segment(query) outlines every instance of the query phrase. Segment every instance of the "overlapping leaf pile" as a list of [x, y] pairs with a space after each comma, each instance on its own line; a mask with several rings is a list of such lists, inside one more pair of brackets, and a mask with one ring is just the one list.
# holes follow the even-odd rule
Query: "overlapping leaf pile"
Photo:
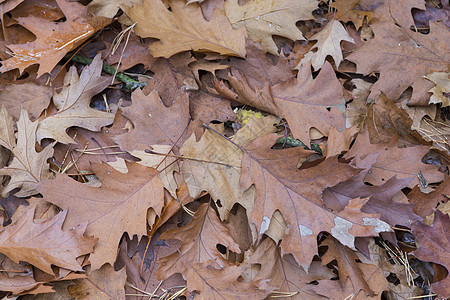
[[[88, 5], [66, 0], [5, 0], [0, 3], [2, 14], [0, 100], [0, 197], [2, 225], [0, 232], [0, 296], [17, 296], [21, 299], [138, 299], [155, 296], [164, 299], [264, 299], [271, 296], [292, 299], [402, 299], [428, 295], [450, 296], [449, 150], [450, 120], [449, 110], [450, 8], [448, 1], [312, 0], [249, 1], [227, 0], [92, 0]], [[112, 78], [111, 65], [122, 73]]]

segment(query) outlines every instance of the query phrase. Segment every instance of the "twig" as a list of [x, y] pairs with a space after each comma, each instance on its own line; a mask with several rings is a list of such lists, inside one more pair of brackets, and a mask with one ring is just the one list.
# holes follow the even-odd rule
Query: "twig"
[[[133, 90], [139, 87], [143, 87], [148, 83], [144, 82], [140, 82], [133, 79], [126, 75], [122, 72], [119, 72], [116, 74], [116, 69], [113, 67], [104, 62], [103, 63], [102, 70], [106, 73], [112, 75], [117, 74], [115, 76], [115, 78], [126, 84], [126, 88], [132, 90]], [[93, 60], [89, 58], [77, 54], [72, 57], [72, 61], [82, 64], [87, 65], [91, 64]], [[63, 58], [70, 59], [71, 55], [67, 55]]]

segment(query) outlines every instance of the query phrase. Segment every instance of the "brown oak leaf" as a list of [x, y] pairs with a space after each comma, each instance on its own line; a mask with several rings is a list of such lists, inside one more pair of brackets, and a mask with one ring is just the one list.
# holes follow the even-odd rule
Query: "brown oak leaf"
[[256, 272], [250, 269], [245, 272], [257, 273], [253, 280], [270, 279], [268, 284], [276, 289], [277, 293], [283, 293], [290, 294], [293, 300], [308, 299], [323, 299], [319, 296], [312, 290], [313, 285], [308, 283], [318, 280], [330, 279], [335, 276], [331, 270], [317, 261], [313, 261], [307, 273], [303, 268], [299, 266], [292, 255], [288, 254], [281, 256], [279, 248], [272, 239], [266, 237], [258, 246], [253, 254], [251, 254], [250, 258], [246, 263], [254, 266], [260, 265]]
[[274, 55], [278, 55], [278, 49], [272, 38], [273, 35], [282, 36], [294, 40], [299, 40], [304, 38], [300, 30], [295, 26], [297, 21], [313, 19], [312, 11], [317, 8], [317, 2], [313, 0], [300, 1], [292, 0], [264, 1], [262, 2], [248, 1], [241, 5], [238, 0], [230, 0], [225, 3], [226, 14], [235, 28], [246, 27], [249, 37], [252, 41], [260, 43], [265, 52], [268, 52]]
[[334, 16], [334, 18], [345, 23], [352, 22], [355, 26], [358, 30], [362, 25], [365, 19], [369, 23], [373, 16], [373, 12], [368, 11], [364, 11], [353, 9], [357, 7], [360, 0], [337, 0], [329, 5], [337, 10]]
[[40, 65], [37, 75], [39, 77], [46, 73], [50, 73], [57, 63], [70, 51], [75, 48], [97, 31], [110, 23], [109, 18], [99, 17], [92, 17], [88, 16], [86, 7], [79, 3], [62, 0], [56, 0], [67, 19], [65, 22], [56, 22], [46, 19], [32, 16], [16, 18], [19, 24], [29, 30], [36, 36], [36, 40], [23, 44], [6, 45], [13, 51], [13, 56], [6, 60], [2, 61], [0, 72], [5, 72], [17, 68], [22, 72], [28, 67], [34, 64]]
[[94, 131], [100, 131], [101, 127], [111, 124], [114, 119], [114, 114], [100, 111], [90, 107], [91, 98], [96, 94], [104, 90], [110, 83], [110, 78], [101, 76], [102, 66], [101, 56], [99, 53], [94, 59], [90, 65], [85, 67], [80, 76], [77, 73], [76, 67], [71, 67], [64, 79], [64, 86], [60, 93], [54, 93], [53, 98], [53, 103], [58, 110], [56, 114], [47, 117], [40, 121], [37, 132], [37, 138], [39, 142], [44, 138], [51, 138], [61, 143], [76, 143], [73, 139], [67, 135], [66, 129], [73, 126], [85, 128]]
[[238, 246], [230, 235], [228, 229], [222, 223], [209, 203], [203, 203], [196, 212], [192, 220], [186, 225], [182, 227], [166, 231], [160, 237], [160, 239], [175, 239], [180, 240], [182, 244], [173, 254], [159, 259], [157, 263], [161, 266], [156, 273], [157, 279], [164, 280], [176, 273], [181, 273], [185, 279], [189, 280], [185, 277], [195, 264], [208, 262], [211, 269], [228, 268], [230, 264], [217, 249], [217, 244], [220, 244], [239, 254], [240, 250]]
[[145, 167], [135, 163], [127, 163], [128, 173], [124, 174], [117, 171], [104, 162], [100, 165], [93, 165], [92, 168], [102, 184], [101, 188], [91, 187], [75, 181], [66, 175], [58, 174], [54, 180], [42, 181], [39, 186], [39, 191], [44, 195], [44, 199], [64, 209], [70, 209], [63, 228], [70, 228], [82, 222], [88, 222], [86, 233], [100, 238], [90, 259], [93, 270], [100, 268], [105, 263], [113, 263], [116, 257], [120, 239], [123, 233], [142, 235], [147, 234], [146, 224], [147, 209], [152, 208], [159, 215], [163, 206], [163, 186], [158, 177], [158, 172], [154, 169]]
[[[204, 19], [199, 5], [194, 3], [186, 6], [185, 2], [181, 0], [168, 0], [171, 10], [169, 11], [164, 3], [160, 0], [146, 0], [139, 4], [134, 4], [130, 7], [126, 6], [121, 7], [134, 22], [138, 22], [134, 29], [137, 35], [144, 37], [149, 37], [156, 38], [160, 40], [149, 45], [149, 49], [153, 56], [158, 57], [162, 56], [167, 58], [177, 53], [188, 50], [201, 51], [211, 51], [226, 55], [245, 57], [245, 39], [246, 33], [245, 28], [234, 30], [231, 25], [223, 10], [222, 11], [216, 10], [208, 22]], [[202, 31], [197, 29], [202, 27]]]
[[[395, 175], [398, 179], [411, 178], [415, 178], [410, 182], [409, 187], [413, 187], [419, 183], [418, 175], [419, 170], [428, 182], [439, 182], [443, 180], [444, 174], [439, 172], [437, 166], [422, 163], [420, 159], [430, 150], [429, 146], [420, 145], [409, 147], [400, 148], [397, 146], [399, 137], [395, 136], [385, 143], [371, 144], [368, 131], [365, 130], [358, 135], [354, 144], [350, 150], [343, 157], [349, 159], [357, 155], [364, 157], [371, 153], [379, 153], [377, 161], [372, 167], [364, 179], [364, 181], [374, 185], [381, 185], [386, 182]], [[418, 163], [410, 163], [414, 161]]]
[[71, 296], [75, 299], [86, 300], [90, 299], [107, 300], [125, 299], [125, 291], [124, 287], [126, 282], [126, 273], [125, 268], [116, 272], [110, 264], [106, 264], [98, 270], [91, 272], [87, 279], [79, 279], [75, 280], [75, 285], [68, 286], [68, 290]]
[[343, 129], [345, 125], [344, 115], [345, 103], [342, 86], [336, 78], [336, 76], [330, 63], [325, 62], [318, 76], [313, 79], [311, 71], [310, 65], [306, 65], [301, 68], [297, 77], [272, 86], [266, 81], [263, 88], [254, 87], [250, 85], [245, 75], [236, 70], [231, 70], [231, 75], [227, 78], [234, 90], [229, 89], [225, 84], [216, 80], [215, 85], [216, 90], [223, 96], [257, 108], [261, 110], [266, 111], [287, 120], [294, 137], [299, 139], [307, 145], [310, 143], [310, 128], [314, 127], [324, 134], [328, 133], [332, 126], [339, 130]]
[[18, 135], [17, 144], [14, 133], [14, 122], [5, 107], [2, 107], [0, 114], [0, 145], [10, 150], [14, 157], [11, 163], [0, 170], [0, 175], [7, 175], [12, 177], [2, 192], [2, 197], [7, 197], [8, 193], [17, 188], [21, 188], [18, 192], [14, 193], [17, 197], [25, 197], [37, 194], [36, 187], [37, 183], [43, 179], [48, 179], [52, 177], [47, 161], [53, 154], [53, 144], [48, 145], [39, 153], [35, 151], [36, 137], [36, 130], [38, 125], [38, 121], [31, 122], [26, 111], [22, 109], [20, 118], [17, 123]]
[[5, 228], [0, 233], [0, 252], [6, 255], [15, 262], [25, 261], [50, 274], [54, 274], [51, 265], [62, 267], [74, 271], [84, 271], [75, 258], [92, 252], [96, 241], [93, 237], [87, 237], [83, 236], [87, 224], [79, 225], [72, 229], [64, 231], [61, 228], [67, 214], [67, 210], [62, 212], [51, 218], [40, 223], [34, 223], [33, 219], [36, 206], [32, 206], [23, 214], [17, 222]]
[[23, 108], [29, 112], [31, 120], [36, 120], [48, 106], [53, 93], [51, 86], [42, 86], [29, 82], [18, 84], [4, 83], [0, 86], [0, 105], [6, 106], [5, 107], [15, 120], [19, 119], [21, 109]]
[[359, 171], [347, 164], [339, 163], [336, 157], [325, 160], [319, 164], [305, 169], [297, 169], [297, 165], [299, 158], [308, 156], [311, 152], [300, 148], [294, 148], [282, 150], [270, 149], [278, 138], [275, 133], [252, 141], [244, 147], [244, 156], [242, 160], [241, 186], [244, 190], [255, 184], [257, 194], [254, 208], [250, 220], [260, 230], [263, 220], [271, 217], [276, 210], [280, 211], [288, 225], [281, 246], [282, 253], [292, 253], [297, 261], [304, 269], [308, 269], [314, 255], [317, 254], [316, 237], [321, 231], [328, 231], [342, 243], [353, 248], [355, 236], [375, 236], [381, 231], [390, 231], [390, 227], [378, 219], [378, 215], [362, 213], [360, 209], [368, 199], [353, 199], [342, 212], [332, 212], [323, 206], [321, 196], [324, 189], [351, 178]]
[[424, 218], [428, 216], [433, 213], [436, 207], [440, 202], [444, 203], [449, 200], [450, 192], [450, 177], [447, 177], [435, 190], [427, 194], [426, 193], [422, 193], [419, 186], [414, 187], [414, 189], [408, 194], [409, 202], [415, 204], [414, 208], [414, 212]]
[[366, 264], [357, 262], [358, 258], [355, 252], [340, 243], [332, 237], [328, 237], [320, 246], [328, 246], [328, 251], [322, 256], [322, 264], [326, 265], [334, 260], [337, 260], [340, 285], [334, 284], [334, 281], [319, 281], [319, 285], [313, 288], [317, 293], [329, 296], [332, 298], [340, 298], [337, 295], [336, 290], [343, 289], [347, 296], [350, 294], [358, 295], [358, 299], [364, 299], [368, 296], [374, 299], [379, 299], [379, 297], [375, 298], [374, 296], [381, 293], [385, 288], [386, 290], [388, 283], [383, 274], [382, 270], [377, 265]]
[[[449, 230], [450, 226], [450, 216], [438, 210], [435, 213], [435, 218], [432, 226], [429, 226], [424, 223], [420, 222], [413, 224], [412, 231], [414, 235], [420, 243], [420, 248], [413, 253], [417, 258], [426, 261], [431, 261], [443, 265], [450, 271], [450, 234]], [[450, 297], [450, 274], [446, 278], [431, 285], [432, 290], [444, 298]]]
[[372, 72], [380, 72], [380, 78], [372, 87], [369, 99], [374, 101], [382, 92], [392, 99], [397, 100], [410, 85], [413, 89], [413, 94], [409, 104], [418, 105], [427, 105], [429, 100], [428, 92], [433, 85], [423, 77], [433, 72], [445, 72], [450, 61], [450, 33], [443, 23], [430, 22], [430, 31], [427, 35], [410, 30], [412, 19], [410, 12], [412, 7], [403, 10], [399, 9], [400, 5], [392, 2], [385, 2], [384, 19], [370, 25], [376, 37], [349, 55], [347, 59], [357, 64], [357, 73], [368, 74]]
[[191, 295], [199, 294], [199, 299], [234, 299], [238, 300], [253, 299], [265, 299], [268, 294], [270, 294], [273, 288], [269, 286], [265, 280], [261, 280], [257, 282], [240, 282], [238, 279], [245, 268], [241, 266], [237, 266], [233, 265], [222, 269], [216, 269], [214, 261], [210, 260], [203, 263], [192, 263], [191, 267], [187, 272], [187, 287]]

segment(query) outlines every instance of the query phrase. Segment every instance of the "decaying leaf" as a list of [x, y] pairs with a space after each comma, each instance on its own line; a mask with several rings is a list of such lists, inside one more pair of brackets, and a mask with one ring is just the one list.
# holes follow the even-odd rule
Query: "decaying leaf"
[[125, 299], [125, 292], [124, 288], [126, 280], [126, 275], [125, 268], [116, 272], [110, 264], [106, 264], [99, 269], [90, 273], [87, 279], [79, 279], [75, 280], [75, 285], [69, 286], [68, 289], [71, 296], [76, 299], [97, 299], [102, 300], [121, 299]]
[[373, 16], [373, 12], [357, 10], [353, 8], [355, 8], [360, 0], [338, 0], [330, 4], [330, 6], [336, 8], [336, 13], [334, 17], [338, 20], [346, 23], [350, 21], [355, 25], [356, 29], [359, 29], [362, 25], [365, 19], [369, 23]]
[[52, 218], [39, 223], [34, 223], [33, 219], [36, 206], [28, 208], [18, 221], [0, 232], [0, 252], [6, 255], [15, 262], [25, 261], [50, 274], [54, 274], [51, 265], [53, 265], [76, 271], [84, 271], [75, 258], [92, 252], [97, 239], [83, 236], [87, 224], [79, 225], [72, 229], [65, 231], [61, 229], [62, 225], [67, 214], [67, 210], [58, 214]]
[[277, 209], [281, 212], [289, 226], [281, 245], [282, 254], [287, 253], [292, 253], [297, 261], [304, 269], [308, 269], [313, 256], [317, 254], [316, 237], [320, 231], [328, 231], [342, 243], [353, 248], [355, 236], [367, 236], [376, 235], [381, 231], [390, 231], [390, 227], [385, 223], [379, 220], [377, 215], [361, 213], [360, 209], [368, 199], [353, 199], [342, 212], [333, 212], [323, 207], [321, 196], [323, 190], [349, 178], [358, 173], [357, 169], [345, 164], [339, 163], [336, 158], [328, 159], [313, 167], [305, 169], [297, 169], [298, 158], [307, 156], [312, 152], [299, 148], [276, 150], [270, 148], [277, 139], [277, 135], [270, 135], [254, 140], [246, 145], [242, 164], [241, 185], [244, 190], [255, 184], [256, 190], [256, 203], [250, 220], [260, 230], [265, 219], [270, 219]]
[[209, 269], [219, 269], [230, 266], [230, 264], [217, 249], [217, 244], [220, 244], [237, 253], [240, 252], [239, 247], [229, 234], [228, 230], [220, 221], [215, 212], [208, 202], [201, 205], [190, 222], [183, 227], [167, 231], [161, 235], [160, 239], [175, 239], [180, 240], [182, 244], [173, 254], [159, 259], [158, 262], [161, 267], [156, 274], [159, 280], [164, 280], [176, 273], [181, 273], [186, 280], [186, 276], [192, 269], [194, 264], [199, 264], [209, 262]]
[[37, 132], [37, 138], [39, 142], [44, 138], [51, 138], [61, 143], [76, 143], [66, 132], [67, 128], [74, 126], [85, 128], [94, 131], [100, 131], [101, 127], [111, 124], [114, 119], [114, 114], [97, 110], [89, 106], [92, 96], [104, 90], [110, 84], [110, 78], [101, 76], [102, 66], [101, 56], [97, 55], [90, 66], [86, 66], [79, 77], [75, 67], [71, 67], [64, 79], [64, 86], [60, 93], [54, 93], [53, 98], [53, 103], [58, 110], [56, 114], [48, 117], [40, 121]]
[[435, 73], [428, 74], [425, 78], [433, 82], [436, 86], [429, 91], [434, 94], [430, 98], [430, 103], [442, 103], [442, 108], [450, 105], [449, 95], [450, 91], [450, 73], [440, 72], [433, 72]]
[[92, 17], [88, 16], [86, 7], [79, 3], [62, 0], [56, 0], [67, 19], [65, 22], [54, 22], [47, 19], [31, 16], [18, 18], [19, 24], [32, 32], [36, 36], [36, 40], [23, 44], [7, 45], [14, 52], [12, 57], [3, 61], [0, 68], [0, 72], [5, 72], [17, 68], [22, 72], [28, 67], [34, 64], [40, 65], [37, 77], [50, 72], [61, 59], [70, 51], [79, 45], [97, 31], [110, 23], [109, 19], [102, 17]]
[[[246, 33], [245, 28], [234, 30], [227, 18], [224, 11], [218, 11], [217, 9], [208, 22], [204, 19], [199, 5], [194, 3], [186, 6], [184, 1], [180, 0], [170, 0], [169, 3], [171, 9], [170, 12], [161, 0], [144, 0], [141, 5], [121, 6], [127, 14], [134, 22], [138, 22], [134, 30], [138, 36], [156, 38], [160, 40], [149, 45], [149, 49], [154, 57], [169, 57], [177, 53], [188, 50], [201, 51], [211, 51], [225, 55], [245, 57], [245, 39]], [[202, 27], [202, 31], [197, 29]]]
[[[195, 141], [195, 136], [193, 134], [184, 144], [180, 151], [182, 155], [188, 158], [183, 164], [182, 169], [185, 181], [193, 198], [197, 198], [203, 190], [208, 191], [213, 199], [221, 204], [218, 208], [221, 219], [226, 220], [234, 204], [239, 202], [250, 213], [253, 207], [254, 197], [254, 190], [242, 191], [239, 186], [239, 180], [241, 173], [240, 165], [243, 153], [239, 146], [242, 147], [252, 139], [274, 132], [276, 129], [274, 125], [278, 120], [274, 116], [269, 116], [261, 119], [253, 118], [233, 136], [230, 142], [222, 136], [210, 130], [206, 131], [198, 142]], [[223, 126], [212, 126], [220, 133], [223, 134]], [[191, 161], [189, 158], [196, 159]]]
[[343, 57], [340, 45], [341, 41], [354, 42], [341, 23], [336, 20], [331, 20], [321, 31], [310, 38], [309, 40], [317, 40], [317, 42], [304, 57], [295, 68], [299, 70], [301, 66], [311, 62], [312, 67], [316, 70], [320, 69], [323, 65], [327, 56], [329, 55], [333, 57], [337, 69], [343, 59]]
[[[445, 266], [449, 271], [450, 269], [449, 261], [450, 263], [450, 234], [448, 228], [450, 228], [450, 218], [448, 214], [445, 214], [439, 211], [435, 211], [435, 218], [432, 226], [428, 226], [422, 222], [414, 224], [412, 228], [414, 236], [418, 239], [420, 245], [418, 250], [413, 253], [416, 257], [425, 261], [430, 261], [438, 263]], [[450, 275], [447, 275], [445, 279], [432, 284], [431, 287], [433, 291], [444, 297], [450, 297]]]
[[2, 197], [6, 197], [13, 189], [19, 188], [20, 190], [14, 194], [18, 197], [25, 197], [37, 194], [36, 187], [40, 180], [45, 179], [52, 178], [47, 161], [53, 154], [53, 144], [48, 145], [39, 153], [35, 150], [36, 138], [36, 130], [38, 125], [38, 121], [31, 122], [26, 111], [22, 109], [20, 118], [17, 123], [18, 135], [17, 144], [14, 133], [14, 123], [11, 116], [8, 113], [5, 107], [2, 107], [0, 114], [0, 145], [11, 151], [14, 157], [11, 163], [0, 170], [0, 175], [5, 175], [10, 176], [10, 180], [2, 192]]
[[146, 223], [147, 209], [152, 208], [159, 215], [163, 206], [163, 187], [155, 169], [149, 168], [133, 163], [127, 163], [128, 173], [124, 174], [117, 171], [105, 163], [100, 165], [94, 165], [92, 168], [103, 185], [99, 188], [86, 186], [73, 180], [66, 175], [58, 174], [54, 180], [47, 180], [40, 183], [39, 190], [44, 196], [45, 200], [70, 211], [64, 224], [64, 228], [70, 228], [84, 222], [88, 223], [86, 234], [100, 238], [90, 258], [93, 270], [100, 268], [105, 262], [113, 263], [116, 257], [118, 244], [123, 233], [127, 232], [131, 235], [141, 235], [146, 234]]
[[264, 1], [262, 2], [252, 1], [248, 1], [243, 5], [239, 5], [238, 0], [231, 0], [226, 2], [225, 6], [226, 14], [235, 28], [243, 27], [247, 29], [249, 37], [252, 41], [260, 43], [264, 51], [276, 55], [278, 54], [278, 49], [272, 38], [273, 35], [283, 36], [295, 41], [296, 40], [304, 39], [302, 33], [295, 25], [297, 21], [313, 19], [312, 12], [317, 6], [317, 0], [312, 0], [300, 1], [292, 0]]

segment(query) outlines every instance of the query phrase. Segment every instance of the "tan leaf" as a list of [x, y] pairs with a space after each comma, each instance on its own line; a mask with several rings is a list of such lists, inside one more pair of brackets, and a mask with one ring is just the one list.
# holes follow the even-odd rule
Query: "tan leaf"
[[262, 280], [258, 282], [240, 282], [237, 280], [245, 269], [240, 266], [231, 266], [221, 269], [214, 268], [214, 261], [205, 261], [207, 262], [191, 264], [192, 266], [187, 273], [188, 290], [199, 293], [198, 299], [235, 299], [239, 300], [252, 299], [265, 299], [268, 294], [274, 289], [267, 285], [266, 281]]
[[288, 225], [288, 229], [281, 243], [282, 254], [287, 253], [292, 253], [297, 261], [304, 269], [308, 269], [314, 255], [317, 254], [316, 237], [319, 232], [328, 231], [342, 243], [353, 248], [355, 236], [375, 236], [381, 231], [390, 231], [390, 226], [379, 220], [377, 214], [363, 214], [360, 210], [368, 199], [353, 199], [342, 212], [333, 212], [325, 208], [322, 203], [321, 196], [323, 190], [340, 182], [347, 180], [359, 171], [348, 165], [339, 163], [336, 158], [327, 159], [318, 165], [305, 169], [296, 169], [299, 158], [308, 156], [311, 152], [300, 148], [295, 148], [280, 150], [271, 149], [278, 136], [273, 134], [252, 141], [245, 146], [244, 155], [242, 162], [241, 186], [244, 190], [255, 184], [257, 196], [254, 209], [250, 221], [260, 230], [263, 219], [270, 218], [277, 209], [281, 212]]
[[127, 163], [128, 173], [122, 174], [105, 163], [100, 165], [94, 165], [92, 169], [103, 185], [99, 188], [91, 187], [75, 181], [66, 175], [58, 174], [54, 180], [47, 180], [40, 183], [39, 190], [44, 196], [45, 200], [65, 209], [70, 209], [63, 228], [69, 228], [83, 222], [88, 222], [86, 233], [99, 238], [94, 252], [90, 257], [93, 269], [99, 269], [105, 262], [113, 263], [117, 254], [117, 247], [123, 233], [127, 232], [131, 235], [143, 235], [147, 233], [146, 226], [147, 209], [152, 208], [159, 215], [163, 206], [163, 186], [157, 175], [157, 171], [134, 163]]
[[[191, 195], [194, 199], [198, 197], [203, 190], [208, 191], [212, 198], [216, 201], [220, 201], [221, 205], [218, 209], [221, 219], [226, 221], [230, 211], [235, 203], [240, 203], [250, 213], [253, 207], [254, 197], [254, 191], [250, 190], [243, 193], [239, 186], [239, 180], [241, 172], [240, 167], [243, 153], [240, 148], [211, 130], [207, 130], [202, 136], [201, 141], [196, 142], [194, 134], [185, 142], [180, 150], [181, 154], [188, 158], [193, 158], [201, 161], [185, 160], [182, 167], [182, 171], [184, 175], [184, 179], [188, 186]], [[243, 146], [252, 139], [274, 132], [276, 128], [273, 124], [279, 122], [275, 117], [270, 116], [261, 119], [253, 118], [242, 128], [241, 128], [231, 140], [238, 145]], [[219, 133], [223, 133], [223, 125], [221, 126], [213, 126]]]
[[260, 265], [260, 269], [256, 272], [256, 276], [251, 280], [271, 279], [268, 283], [272, 287], [276, 288], [276, 292], [281, 293], [287, 293], [293, 295], [292, 300], [309, 299], [322, 299], [312, 289], [313, 285], [308, 283], [318, 280], [330, 279], [334, 276], [333, 272], [326, 267], [321, 265], [319, 261], [313, 261], [307, 274], [297, 263], [292, 255], [288, 254], [281, 256], [279, 248], [272, 239], [266, 237], [259, 245], [246, 263], [253, 265]]
[[35, 189], [38, 182], [43, 179], [48, 179], [52, 177], [48, 167], [47, 159], [51, 157], [53, 153], [53, 144], [48, 145], [39, 153], [35, 151], [37, 121], [31, 122], [28, 117], [28, 113], [24, 110], [21, 111], [21, 115], [17, 125], [18, 132], [17, 145], [14, 134], [14, 124], [6, 109], [2, 106], [0, 121], [0, 145], [10, 150], [14, 157], [11, 163], [0, 170], [0, 175], [9, 175], [11, 178], [2, 193], [3, 198], [7, 196], [9, 192], [16, 188], [20, 188], [20, 190], [14, 194], [18, 197], [25, 197], [37, 194]]
[[125, 134], [117, 136], [115, 140], [123, 149], [130, 152], [135, 150], [142, 151], [149, 149], [149, 145], [167, 145], [174, 146], [185, 130], [189, 120], [189, 103], [186, 94], [179, 98], [180, 101], [175, 101], [170, 107], [166, 107], [159, 96], [158, 92], [155, 90], [146, 96], [139, 88], [132, 95], [132, 105], [127, 107], [122, 107], [122, 114], [130, 120], [133, 124], [134, 128]]
[[238, 246], [230, 235], [228, 229], [221, 222], [212, 208], [209, 203], [203, 203], [196, 212], [192, 220], [186, 225], [182, 227], [166, 231], [161, 235], [160, 239], [175, 239], [180, 240], [182, 244], [175, 253], [159, 259], [158, 264], [162, 267], [155, 273], [159, 280], [164, 280], [176, 273], [181, 273], [185, 279], [189, 281], [186, 277], [193, 264], [208, 262], [211, 264], [211, 269], [228, 268], [230, 264], [217, 249], [217, 244], [220, 244], [237, 253], [241, 252]]
[[438, 103], [442, 103], [442, 108], [450, 105], [449, 95], [450, 91], [450, 73], [440, 72], [435, 72], [428, 75], [424, 77], [437, 85], [428, 92], [434, 93], [430, 98], [430, 104], [433, 103], [437, 104]]
[[223, 96], [271, 113], [287, 120], [294, 137], [299, 139], [308, 146], [310, 142], [310, 129], [313, 127], [319, 130], [322, 134], [327, 133], [330, 128], [334, 126], [339, 130], [344, 128], [344, 119], [345, 101], [343, 95], [342, 86], [336, 78], [334, 71], [330, 63], [326, 61], [318, 76], [313, 79], [310, 66], [303, 66], [299, 71], [297, 78], [292, 78], [281, 83], [277, 84], [272, 87], [266, 81], [263, 88], [251, 86], [245, 75], [235, 70], [227, 78], [234, 90], [229, 89], [223, 82], [214, 81], [214, 88]]
[[87, 7], [89, 11], [90, 12], [96, 16], [100, 16], [109, 18], [113, 18], [118, 12], [121, 6], [125, 5], [129, 6], [139, 1], [135, 0], [112, 0], [114, 1], [108, 0], [93, 0], [93, 1], [89, 3]]
[[[429, 101], [428, 92], [432, 84], [423, 77], [433, 72], [446, 72], [447, 67], [450, 60], [450, 34], [445, 25], [439, 22], [430, 22], [430, 32], [426, 34], [411, 31], [409, 26], [414, 25], [410, 13], [403, 13], [412, 9], [412, 7], [405, 7], [405, 10], [398, 10], [401, 4], [385, 2], [384, 18], [389, 20], [381, 20], [370, 25], [376, 37], [350, 54], [347, 59], [357, 64], [357, 73], [368, 74], [372, 72], [380, 72], [380, 76], [371, 89], [369, 100], [376, 100], [381, 93], [386, 94], [388, 98], [397, 100], [406, 89], [411, 86], [413, 90], [412, 100], [408, 104], [419, 105], [427, 105]], [[414, 3], [408, 0], [407, 4]]]
[[199, 5], [194, 3], [186, 6], [185, 1], [179, 0], [168, 0], [171, 10], [170, 12], [161, 0], [144, 0], [142, 5], [133, 5], [132, 7], [122, 6], [127, 15], [135, 22], [139, 22], [134, 29], [136, 34], [142, 37], [150, 37], [160, 39], [160, 41], [150, 44], [149, 48], [153, 56], [158, 57], [162, 56], [167, 58], [177, 53], [188, 50], [217, 52], [224, 55], [228, 55], [244, 57], [246, 53], [245, 48], [245, 38], [246, 34], [245, 27], [234, 31], [224, 11], [216, 10], [209, 22], [204, 19]]
[[116, 272], [112, 266], [108, 264], [104, 264], [100, 269], [90, 273], [87, 279], [79, 279], [75, 280], [75, 285], [69, 286], [68, 289], [71, 296], [75, 299], [85, 299], [112, 300], [125, 299], [125, 293], [126, 273], [125, 268]]
[[373, 16], [373, 12], [356, 10], [352, 9], [357, 5], [360, 0], [337, 0], [336, 2], [330, 3], [330, 7], [336, 8], [336, 13], [333, 17], [342, 22], [346, 23], [350, 21], [355, 25], [356, 29], [359, 29], [362, 25], [365, 19], [369, 23]]
[[17, 68], [22, 72], [28, 67], [34, 64], [40, 64], [37, 78], [46, 73], [50, 73], [56, 64], [70, 51], [75, 48], [97, 31], [110, 23], [109, 19], [102, 17], [89, 17], [87, 14], [87, 9], [79, 3], [62, 0], [56, 0], [67, 19], [65, 22], [56, 22], [46, 19], [32, 16], [17, 18], [19, 24], [29, 30], [36, 36], [36, 40], [23, 44], [7, 45], [14, 52], [12, 57], [3, 61], [0, 68], [0, 72], [5, 72]]
[[[352, 282], [350, 288], [356, 296], [362, 289], [367, 295], [372, 297], [376, 294], [375, 289], [369, 283], [372, 276], [367, 276], [363, 270], [365, 268], [369, 267], [373, 271], [379, 267], [372, 265], [359, 263], [355, 260], [359, 259], [357, 255], [349, 248], [340, 244], [337, 240], [332, 237], [328, 237], [320, 246], [328, 246], [328, 249], [322, 258], [322, 264], [325, 265], [336, 259], [337, 260], [339, 275], [339, 279], [343, 288], [347, 288], [347, 278]], [[377, 270], [381, 273], [381, 277], [384, 282], [384, 286], [387, 286], [387, 282], [383, 275], [383, 271]], [[325, 287], [324, 291], [327, 292], [323, 295], [331, 295]], [[314, 288], [314, 290], [318, 292], [321, 288]], [[379, 291], [380, 285], [376, 286], [378, 293]]]
[[85, 68], [79, 77], [75, 66], [71, 67], [64, 80], [64, 86], [61, 92], [53, 94], [53, 102], [58, 111], [55, 115], [49, 116], [39, 122], [37, 133], [37, 138], [39, 142], [44, 138], [51, 138], [61, 143], [76, 143], [72, 138], [67, 135], [66, 129], [73, 126], [85, 128], [94, 131], [100, 131], [101, 127], [111, 124], [114, 119], [114, 114], [100, 111], [92, 108], [89, 105], [92, 97], [96, 94], [104, 90], [109, 84], [109, 77], [101, 77], [102, 65], [101, 56], [99, 53], [90, 65]]
[[308, 20], [313, 19], [312, 11], [317, 8], [317, 0], [311, 0], [303, 1], [289, 0], [267, 1], [248, 1], [243, 5], [239, 5], [237, 0], [230, 0], [225, 3], [226, 14], [235, 28], [243, 27], [247, 28], [250, 39], [255, 42], [259, 42], [265, 51], [278, 56], [278, 49], [272, 38], [273, 35], [283, 36], [292, 40], [299, 40], [304, 38], [301, 32], [296, 26], [296, 22], [300, 20]]
[[20, 111], [22, 108], [28, 111], [32, 120], [36, 119], [41, 115], [42, 111], [48, 107], [53, 92], [51, 86], [40, 86], [30, 82], [19, 84], [2, 84], [0, 87], [0, 105], [6, 106], [6, 108], [15, 120], [19, 119]]
[[[374, 185], [382, 185], [395, 175], [398, 179], [409, 178], [414, 178], [408, 186], [412, 188], [419, 183], [418, 174], [420, 171], [427, 182], [439, 182], [443, 180], [444, 174], [438, 171], [438, 167], [429, 164], [425, 164], [421, 162], [422, 157], [430, 150], [430, 146], [416, 145], [418, 146], [400, 148], [397, 146], [398, 142], [398, 137], [394, 137], [384, 143], [376, 144], [372, 144], [369, 139], [368, 131], [366, 129], [358, 135], [354, 144], [350, 150], [343, 157], [347, 159], [357, 155], [364, 157], [371, 153], [380, 153], [376, 162], [372, 167], [364, 179], [364, 181]], [[413, 161], [417, 163], [410, 163]]]
[[51, 265], [54, 265], [76, 271], [84, 271], [75, 258], [92, 252], [97, 239], [83, 236], [87, 224], [80, 225], [73, 229], [65, 231], [61, 230], [62, 225], [67, 214], [67, 211], [61, 212], [52, 218], [39, 223], [34, 223], [33, 220], [35, 206], [28, 208], [26, 213], [15, 223], [5, 228], [0, 234], [0, 252], [6, 255], [15, 262], [26, 261], [44, 271], [50, 274], [54, 274]]
[[347, 128], [341, 132], [337, 131], [336, 128], [332, 127], [329, 132], [326, 147], [324, 151], [324, 156], [327, 158], [339, 155], [343, 152], [348, 150], [353, 139], [359, 130], [356, 126], [352, 126], [354, 127]]
[[308, 64], [309, 61], [315, 70], [320, 69], [323, 65], [327, 56], [330, 55], [333, 59], [337, 69], [338, 68], [343, 59], [340, 43], [343, 41], [354, 43], [353, 39], [349, 35], [343, 25], [338, 20], [331, 20], [321, 31], [310, 38], [309, 40], [317, 40], [317, 42], [294, 69], [299, 69], [303, 65]]

